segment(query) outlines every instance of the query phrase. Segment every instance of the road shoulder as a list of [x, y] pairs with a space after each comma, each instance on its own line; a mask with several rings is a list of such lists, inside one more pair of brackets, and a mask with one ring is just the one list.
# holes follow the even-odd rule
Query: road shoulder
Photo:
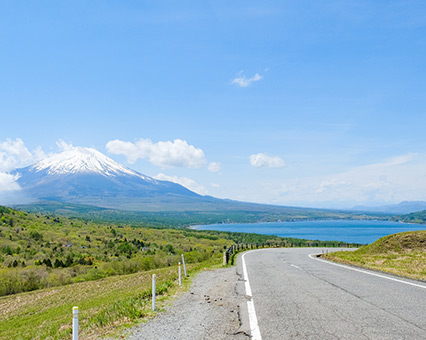
[[149, 339], [163, 340], [176, 339], [183, 340], [190, 339], [245, 340], [250, 339], [241, 327], [240, 318], [240, 305], [243, 310], [246, 303], [245, 297], [238, 288], [241, 277], [238, 273], [236, 267], [225, 268], [202, 272], [194, 279], [190, 290], [177, 299], [166, 311], [160, 313], [147, 323], [134, 327], [126, 338], [130, 340]]

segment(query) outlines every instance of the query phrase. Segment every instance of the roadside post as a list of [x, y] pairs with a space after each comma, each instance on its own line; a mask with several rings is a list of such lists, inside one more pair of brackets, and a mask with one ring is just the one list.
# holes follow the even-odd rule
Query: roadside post
[[79, 307], [75, 306], [73, 308], [73, 315], [72, 332], [72, 340], [78, 340], [78, 308]]
[[179, 286], [183, 285], [182, 284], [181, 273], [181, 263], [180, 261], [178, 265], [179, 279]]
[[223, 254], [223, 265], [224, 267], [227, 263], [226, 251], [224, 251]]
[[156, 307], [156, 276], [154, 273], [152, 276], [152, 310], [155, 311]]
[[187, 273], [186, 268], [184, 256], [185, 255], [181, 254], [183, 266], [184, 272], [184, 276], [187, 277]]

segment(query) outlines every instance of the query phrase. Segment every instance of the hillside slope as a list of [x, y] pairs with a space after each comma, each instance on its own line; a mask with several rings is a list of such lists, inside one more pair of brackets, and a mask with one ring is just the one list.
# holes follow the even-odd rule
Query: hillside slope
[[398, 216], [394, 217], [394, 220], [407, 223], [426, 224], [426, 210], [421, 210], [423, 211], [420, 211], [408, 214]]
[[337, 252], [326, 255], [328, 259], [364, 267], [371, 269], [385, 271], [391, 273], [416, 279], [426, 280], [426, 230], [421, 231], [405, 232], [386, 236], [369, 245], [364, 246], [353, 252]]
[[21, 196], [22, 201], [31, 201], [36, 202], [42, 200], [87, 204], [101, 207], [126, 209], [131, 210], [144, 210], [145, 205], [152, 207], [160, 205], [172, 207], [176, 204], [192, 204], [205, 201], [210, 203], [216, 200], [210, 197], [202, 196], [176, 183], [158, 180], [137, 172], [118, 163], [92, 148], [75, 147], [69, 150], [51, 156], [33, 165], [15, 170], [13, 174], [18, 178], [17, 182], [22, 189], [15, 194]]

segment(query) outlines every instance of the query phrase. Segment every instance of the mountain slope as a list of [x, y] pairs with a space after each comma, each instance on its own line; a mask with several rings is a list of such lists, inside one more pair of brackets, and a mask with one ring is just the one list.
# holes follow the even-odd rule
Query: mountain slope
[[403, 201], [398, 204], [373, 207], [365, 206], [357, 206], [351, 209], [355, 211], [375, 212], [379, 212], [393, 214], [407, 214], [416, 212], [426, 210], [426, 201]]
[[77, 147], [53, 156], [26, 168], [17, 169], [15, 173], [19, 176], [18, 183], [22, 189], [22, 194], [34, 201], [46, 200], [90, 204], [103, 207], [109, 207], [125, 209], [137, 209], [145, 203], [161, 202], [166, 203], [172, 203], [178, 201], [191, 202], [204, 199], [211, 200], [195, 193], [178, 184], [166, 181], [160, 181], [132, 170], [112, 160], [94, 149]]

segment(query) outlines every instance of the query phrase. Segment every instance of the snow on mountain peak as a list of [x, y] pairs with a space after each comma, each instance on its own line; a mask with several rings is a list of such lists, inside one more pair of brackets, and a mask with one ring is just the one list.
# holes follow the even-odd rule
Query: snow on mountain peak
[[69, 150], [56, 154], [33, 165], [31, 169], [37, 172], [45, 170], [50, 174], [58, 174], [95, 173], [110, 177], [114, 177], [121, 174], [132, 175], [140, 177], [144, 179], [150, 179], [116, 162], [93, 148], [79, 147], [72, 147]]

